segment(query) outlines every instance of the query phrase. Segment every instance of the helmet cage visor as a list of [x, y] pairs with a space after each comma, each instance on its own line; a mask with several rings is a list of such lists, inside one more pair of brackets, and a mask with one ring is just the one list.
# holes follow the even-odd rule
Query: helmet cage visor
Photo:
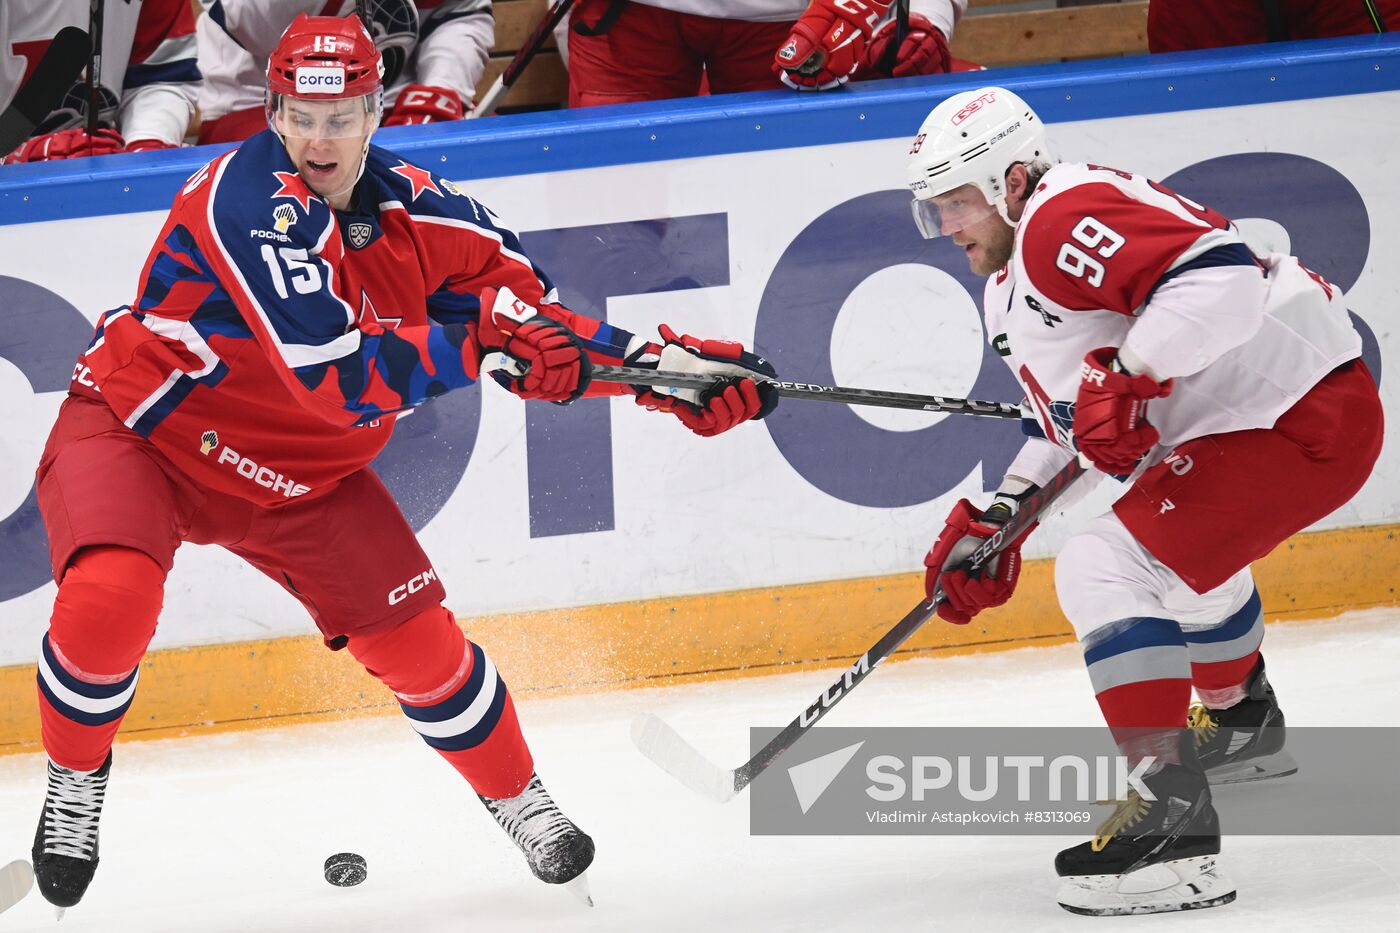
[[997, 212], [997, 207], [989, 201], [978, 184], [969, 183], [930, 198], [913, 200], [911, 205], [914, 221], [924, 239], [934, 239], [940, 236], [951, 236], [966, 228], [979, 223]]
[[268, 95], [267, 115], [269, 124], [275, 132], [284, 138], [325, 139], [358, 138], [368, 136], [378, 127], [382, 113], [382, 90], [369, 94], [342, 99], [315, 100], [272, 93]]

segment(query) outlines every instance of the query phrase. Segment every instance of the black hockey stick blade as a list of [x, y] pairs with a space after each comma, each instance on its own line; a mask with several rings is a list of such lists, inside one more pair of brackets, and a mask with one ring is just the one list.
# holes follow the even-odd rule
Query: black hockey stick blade
[[[768, 378], [762, 382], [775, 387], [780, 396], [839, 403], [1010, 419], [1021, 419], [1022, 411], [1019, 405], [1008, 403], [783, 381]], [[656, 389], [708, 389], [728, 381], [731, 377], [713, 374], [671, 372], [637, 367], [594, 365], [591, 377], [596, 381], [650, 386]]]
[[86, 65], [91, 51], [90, 37], [85, 30], [69, 26], [59, 31], [37, 64], [28, 81], [20, 88], [11, 104], [0, 116], [0, 155], [8, 154], [26, 140], [40, 123], [59, 105]]

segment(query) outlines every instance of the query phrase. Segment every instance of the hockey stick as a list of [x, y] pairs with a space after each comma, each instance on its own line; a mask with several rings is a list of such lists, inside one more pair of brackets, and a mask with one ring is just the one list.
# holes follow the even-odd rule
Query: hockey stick
[[28, 81], [19, 89], [9, 107], [0, 114], [0, 155], [8, 154], [26, 140], [40, 123], [61, 103], [65, 94], [80, 74], [90, 54], [89, 36], [82, 29], [69, 26], [58, 32], [36, 65]]
[[17, 860], [0, 867], [0, 914], [19, 903], [26, 896], [33, 886], [34, 878], [32, 868], [27, 860]]
[[[766, 384], [775, 386], [780, 396], [868, 406], [963, 414], [983, 417], [1006, 418], [1021, 418], [1023, 413], [1018, 405], [1007, 403], [811, 384], [765, 379]], [[620, 367], [595, 365], [591, 370], [594, 381], [651, 386], [660, 390], [671, 389], [707, 389], [723, 383], [730, 377], [692, 373], [670, 372], [637, 367]]]
[[574, 0], [557, 0], [538, 24], [511, 61], [481, 99], [480, 104], [467, 118], [478, 118], [492, 115], [523, 70], [536, 55], [548, 37], [574, 4]]
[[86, 126], [89, 137], [95, 137], [99, 129], [100, 105], [101, 101], [100, 80], [105, 0], [90, 0], [89, 33], [91, 40], [87, 78], [88, 108], [86, 118]]
[[[689, 742], [655, 714], [641, 714], [632, 725], [632, 739], [642, 753], [682, 783], [701, 794], [722, 803], [734, 797], [798, 741], [845, 696], [932, 617], [944, 597], [940, 589], [931, 600], [921, 601], [787, 726], [744, 764], [734, 769], [724, 769], [708, 760]], [[1086, 471], [1077, 457], [1025, 500], [1011, 520], [975, 550], [963, 566], [970, 570], [980, 568], [1002, 551], [1004, 545], [1016, 539], [1032, 523], [1039, 520], [1058, 497]]]
[[897, 60], [898, 51], [908, 33], [909, 9], [909, 0], [896, 0], [897, 4], [895, 32], [894, 40], [886, 49], [879, 64], [879, 71], [891, 76]]

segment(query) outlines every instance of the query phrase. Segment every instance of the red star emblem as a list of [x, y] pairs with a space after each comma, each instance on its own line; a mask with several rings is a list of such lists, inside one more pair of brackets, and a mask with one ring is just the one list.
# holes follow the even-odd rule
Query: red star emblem
[[412, 186], [412, 199], [416, 201], [417, 197], [425, 191], [429, 190], [440, 197], [444, 196], [432, 178], [431, 173], [424, 169], [411, 165], [401, 160], [399, 165], [390, 170], [409, 181]]
[[305, 213], [310, 214], [310, 204], [315, 198], [297, 173], [291, 172], [278, 171], [273, 173], [282, 186], [271, 196], [275, 198], [290, 197], [297, 201]]
[[402, 317], [380, 317], [367, 293], [362, 288], [361, 301], [361, 308], [358, 321], [361, 326], [370, 323], [377, 324], [382, 330], [395, 330], [403, 321]]

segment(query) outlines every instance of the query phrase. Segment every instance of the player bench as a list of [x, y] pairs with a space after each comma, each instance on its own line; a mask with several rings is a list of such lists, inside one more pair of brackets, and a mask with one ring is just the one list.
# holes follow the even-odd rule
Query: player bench
[[[1015, 2], [1011, 0], [970, 0], [968, 13], [959, 23], [951, 49], [954, 55], [989, 67], [1146, 53], [1147, 0], [1135, 2], [1094, 2], [1069, 6], [1047, 6], [1046, 0]], [[563, 105], [567, 98], [567, 75], [552, 37], [512, 88], [502, 111], [542, 109]], [[548, 9], [547, 0], [494, 0], [497, 41], [480, 88], [483, 93], [503, 70]]]

